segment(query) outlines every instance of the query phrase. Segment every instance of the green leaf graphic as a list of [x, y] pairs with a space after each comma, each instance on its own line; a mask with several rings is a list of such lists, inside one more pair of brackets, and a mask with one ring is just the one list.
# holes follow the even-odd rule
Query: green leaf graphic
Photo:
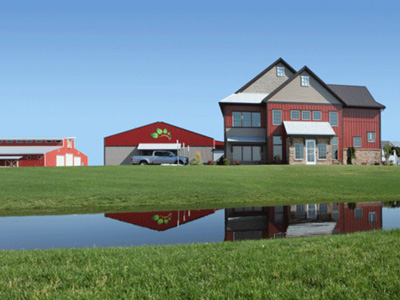
[[172, 218], [170, 217], [168, 219], [170, 222]]
[[157, 139], [159, 135], [156, 133], [151, 133], [150, 136], [156, 139], [156, 137]]
[[164, 220], [164, 223], [167, 224], [168, 224], [168, 220]]
[[156, 130], [158, 134], [162, 134], [162, 130], [159, 128], [156, 129]]
[[152, 220], [158, 221], [157, 220], [159, 219], [159, 215], [153, 215]]
[[163, 132], [165, 134], [169, 131], [166, 129], [164, 129]]
[[171, 134], [171, 132], [166, 133], [170, 136]]
[[160, 219], [156, 222], [160, 225], [164, 222], [162, 221], [164, 220]]

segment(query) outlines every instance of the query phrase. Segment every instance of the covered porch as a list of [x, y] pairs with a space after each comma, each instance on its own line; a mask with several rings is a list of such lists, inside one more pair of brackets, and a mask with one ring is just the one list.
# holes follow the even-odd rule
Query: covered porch
[[0, 156], [0, 167], [19, 167], [19, 160], [24, 156]]
[[314, 165], [332, 164], [332, 162], [337, 154], [332, 152], [338, 150], [332, 144], [337, 142], [337, 138], [335, 138], [335, 133], [329, 122], [307, 122], [283, 121], [286, 134], [287, 160], [289, 164]]

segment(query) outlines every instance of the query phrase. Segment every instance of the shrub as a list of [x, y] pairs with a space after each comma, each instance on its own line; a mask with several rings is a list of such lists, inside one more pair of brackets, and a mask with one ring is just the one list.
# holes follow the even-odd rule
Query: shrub
[[279, 164], [281, 163], [281, 159], [280, 155], [276, 155], [275, 158], [276, 163]]
[[380, 165], [380, 163], [379, 162], [375, 162], [374, 165]]
[[341, 165], [340, 161], [335, 161], [334, 160], [333, 165]]
[[216, 165], [217, 163], [217, 162], [210, 160], [208, 160], [207, 164], [210, 165]]
[[348, 146], [347, 153], [347, 164], [352, 164], [352, 159], [356, 159], [355, 148], [351, 146], [349, 148]]
[[195, 157], [190, 161], [190, 164], [193, 165], [203, 165], [203, 161], [202, 161], [200, 152], [196, 151]]
[[240, 161], [237, 160], [233, 160], [232, 163], [232, 165], [240, 165]]
[[229, 159], [225, 158], [223, 160], [223, 165], [228, 165], [229, 163]]

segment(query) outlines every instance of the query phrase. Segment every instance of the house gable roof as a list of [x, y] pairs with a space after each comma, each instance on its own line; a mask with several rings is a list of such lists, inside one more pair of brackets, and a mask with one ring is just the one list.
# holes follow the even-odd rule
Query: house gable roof
[[277, 88], [264, 99], [263, 102], [266, 102], [279, 92], [284, 89], [287, 85], [294, 81], [297, 78], [304, 72], [306, 72], [311, 76], [329, 92], [333, 96], [340, 102], [345, 105], [346, 105], [345, 101], [338, 95], [321, 79], [313, 72], [306, 66], [305, 66], [292, 76], [292, 77]]
[[277, 60], [260, 73], [252, 79], [237, 91], [236, 90], [235, 94], [244, 92], [244, 91], [259, 79], [268, 72], [274, 67], [280, 63], [282, 64], [294, 74], [296, 73], [296, 70], [292, 67], [285, 61], [281, 58], [280, 58]]
[[357, 107], [372, 108], [376, 108], [385, 109], [385, 106], [375, 101], [375, 100], [370, 93], [368, 89], [364, 86], [339, 85], [333, 84], [327, 84], [335, 93], [341, 97], [348, 107]]

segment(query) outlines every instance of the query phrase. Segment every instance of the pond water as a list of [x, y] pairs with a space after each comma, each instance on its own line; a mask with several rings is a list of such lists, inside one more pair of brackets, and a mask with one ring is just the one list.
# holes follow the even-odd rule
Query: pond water
[[367, 202], [369, 203], [349, 203], [313, 204], [267, 207], [244, 207], [221, 209], [167, 211], [115, 213], [78, 215], [44, 216], [0, 217], [0, 250], [102, 247], [181, 244], [244, 240], [250, 239], [286, 238], [349, 233], [374, 230], [400, 228], [400, 208], [393, 208], [397, 203]]

